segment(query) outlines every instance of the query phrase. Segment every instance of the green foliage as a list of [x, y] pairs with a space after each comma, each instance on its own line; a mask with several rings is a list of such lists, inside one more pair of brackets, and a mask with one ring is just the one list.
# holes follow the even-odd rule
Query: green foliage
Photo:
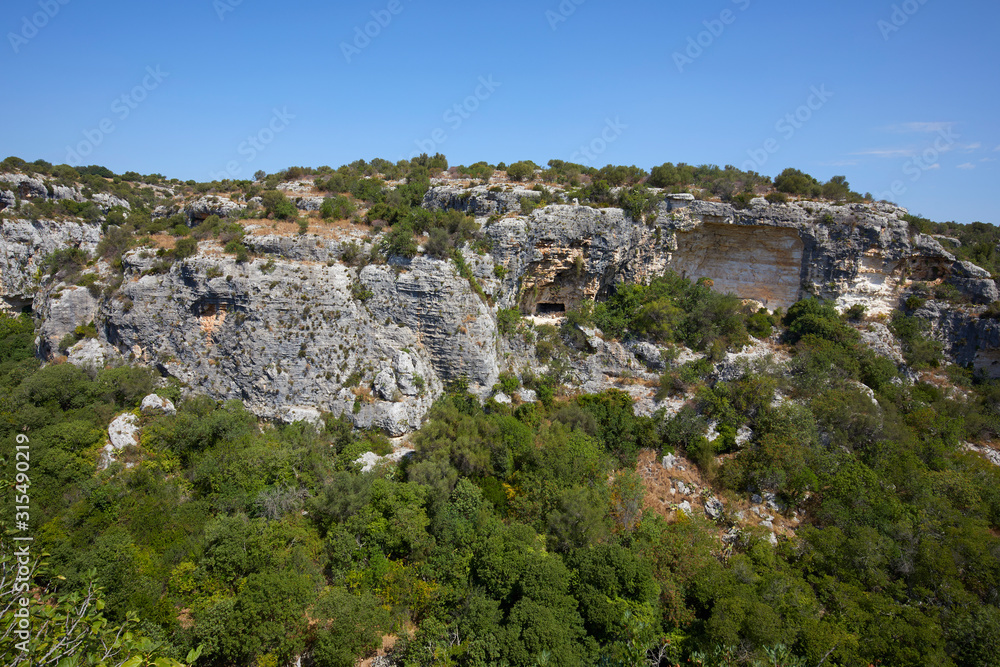
[[263, 206], [267, 215], [279, 219], [293, 219], [298, 217], [298, 212], [295, 206], [281, 191], [274, 189], [264, 191], [261, 195]]
[[341, 196], [337, 196], [332, 198], [326, 197], [320, 207], [320, 214], [325, 219], [346, 219], [351, 217], [355, 213], [356, 208], [347, 197]]
[[822, 195], [822, 187], [818, 181], [813, 177], [798, 170], [793, 168], [787, 168], [778, 175], [774, 180], [774, 187], [780, 192], [791, 194], [818, 197]]
[[417, 254], [418, 250], [417, 244], [414, 238], [414, 230], [412, 224], [406, 222], [395, 225], [386, 235], [382, 243], [382, 249], [386, 256], [390, 257], [394, 256], [406, 258], [412, 258]]
[[43, 260], [42, 265], [50, 274], [66, 281], [73, 282], [89, 261], [89, 255], [80, 248], [71, 247], [54, 251]]
[[607, 334], [617, 338], [629, 335], [648, 337], [661, 342], [681, 342], [695, 349], [707, 349], [718, 341], [723, 346], [741, 346], [747, 342], [746, 318], [739, 299], [733, 295], [725, 295], [712, 291], [709, 280], [693, 283], [672, 273], [668, 273], [646, 285], [620, 285], [606, 302], [598, 303], [594, 309], [594, 319], [599, 328]]
[[497, 328], [500, 333], [504, 335], [511, 335], [517, 331], [522, 322], [520, 312], [516, 309], [499, 309], [497, 312]]
[[522, 181], [533, 176], [536, 166], [531, 161], [521, 161], [513, 163], [507, 167], [506, 172], [509, 179], [513, 181]]
[[893, 316], [891, 323], [891, 329], [903, 344], [903, 351], [907, 364], [915, 368], [935, 368], [939, 366], [943, 349], [942, 344], [928, 337], [929, 326], [926, 320], [906, 315], [897, 311]]
[[225, 246], [224, 251], [228, 253], [233, 253], [238, 263], [246, 263], [250, 258], [248, 249], [239, 240], [231, 240]]
[[[94, 584], [92, 571], [89, 583], [81, 592], [61, 593], [39, 581], [37, 587], [31, 585], [46, 574], [46, 567], [37, 560], [29, 561], [20, 573], [17, 559], [11, 546], [5, 542], [0, 557], [0, 579], [8, 591], [14, 590], [15, 594], [6, 596], [0, 608], [0, 620], [7, 629], [0, 638], [0, 659], [8, 666], [58, 667], [69, 664], [127, 667], [185, 667], [199, 659], [203, 647], [190, 650], [183, 662], [169, 657], [169, 645], [162, 641], [156, 641], [140, 633], [140, 618], [132, 610], [126, 614], [124, 622], [114, 623], [105, 615], [106, 603], [102, 589]], [[21, 597], [16, 594], [15, 581], [27, 583]], [[22, 636], [16, 629], [20, 627], [26, 628]], [[22, 618], [27, 622], [24, 626], [19, 625]], [[30, 595], [26, 586], [32, 586]]]
[[197, 253], [198, 245], [197, 239], [193, 237], [185, 237], [177, 240], [173, 249], [174, 257], [180, 260], [192, 256]]

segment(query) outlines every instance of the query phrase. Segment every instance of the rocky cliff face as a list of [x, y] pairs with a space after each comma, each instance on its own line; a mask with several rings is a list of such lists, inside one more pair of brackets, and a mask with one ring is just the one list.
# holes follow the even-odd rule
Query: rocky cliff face
[[[358, 427], [377, 426], [396, 436], [416, 427], [445, 380], [467, 377], [473, 391], [486, 392], [498, 376], [493, 315], [450, 263], [420, 257], [406, 264], [365, 267], [359, 271], [334, 261], [323, 263], [283, 258], [239, 263], [227, 256], [200, 255], [173, 266], [167, 273], [148, 274], [155, 260], [137, 251], [125, 257], [125, 279], [118, 297], [104, 304], [102, 316], [108, 341], [137, 360], [150, 363], [191, 386], [223, 399], [240, 399], [262, 417], [285, 418], [291, 408], [310, 408], [351, 415]], [[302, 237], [301, 245], [316, 247], [312, 238]]]
[[41, 264], [48, 255], [59, 249], [75, 247], [92, 254], [101, 238], [100, 224], [69, 222], [14, 220], [4, 219], [0, 225], [0, 296], [3, 300], [3, 308], [8, 312], [18, 313], [30, 308], [41, 285]]
[[[7, 307], [16, 310], [33, 303], [42, 323], [39, 352], [50, 357], [61, 337], [93, 319], [98, 325], [99, 339], [80, 342], [69, 354], [77, 363], [99, 363], [116, 355], [153, 365], [192, 388], [221, 399], [240, 399], [263, 418], [315, 418], [320, 410], [350, 415], [358, 427], [377, 426], [396, 436], [416, 427], [447, 381], [466, 377], [474, 391], [487, 395], [503, 369], [537, 366], [532, 344], [498, 337], [495, 310], [514, 307], [529, 315], [553, 315], [606, 296], [620, 283], [647, 280], [669, 268], [691, 279], [710, 278], [716, 287], [771, 308], [786, 308], [807, 294], [834, 300], [841, 308], [863, 303], [871, 314], [891, 312], [914, 280], [951, 283], [972, 302], [961, 310], [938, 305], [923, 313], [955, 358], [1000, 377], [1000, 324], [979, 318], [983, 304], [997, 300], [997, 287], [985, 270], [956, 260], [933, 238], [912, 233], [901, 209], [885, 205], [834, 206], [815, 202], [771, 205], [760, 198], [744, 209], [665, 194], [654, 215], [639, 223], [619, 209], [560, 204], [520, 215], [520, 199], [539, 194], [523, 189], [433, 187], [426, 195], [425, 207], [456, 208], [476, 214], [493, 249], [481, 257], [466, 247], [464, 256], [489, 304], [451, 262], [424, 257], [356, 268], [342, 262], [345, 240], [360, 242], [364, 256], [373, 242], [350, 230], [335, 239], [312, 236], [250, 235], [244, 240], [257, 257], [243, 264], [206, 242], [196, 256], [164, 267], [149, 251], [135, 250], [125, 255], [123, 284], [108, 295], [97, 297], [84, 288], [52, 285], [38, 278], [39, 261], [55, 249], [72, 246], [92, 251], [101, 237], [99, 224], [4, 220], [0, 257], [0, 284]], [[637, 342], [624, 346], [587, 332], [589, 354], [569, 372], [573, 382], [588, 390], [600, 390], [607, 375], [617, 373], [640, 380], [654, 378], [662, 363], [654, 346]], [[193, 219], [229, 212], [223, 200], [199, 199], [182, 209]]]
[[691, 279], [710, 278], [716, 289], [759, 302], [770, 309], [785, 308], [807, 295], [834, 300], [843, 309], [859, 302], [872, 314], [887, 313], [897, 306], [908, 281], [949, 281], [976, 303], [985, 304], [997, 299], [997, 287], [988, 273], [965, 262], [958, 262], [932, 237], [912, 233], [902, 217], [907, 211], [890, 206], [835, 206], [814, 202], [772, 205], [758, 198], [749, 209], [739, 210], [727, 204], [667, 198], [659, 207], [653, 224], [635, 223], [619, 209], [595, 209], [577, 206], [549, 206], [525, 218], [506, 218], [487, 227], [497, 260], [511, 272], [505, 283], [509, 293], [518, 282], [522, 288], [514, 300], [525, 312], [556, 312], [574, 307], [582, 300], [603, 296], [616, 282], [646, 280], [669, 269]]

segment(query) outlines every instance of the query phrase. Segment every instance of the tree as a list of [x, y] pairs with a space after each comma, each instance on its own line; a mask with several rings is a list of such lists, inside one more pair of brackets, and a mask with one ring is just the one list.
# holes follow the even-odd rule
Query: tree
[[183, 259], [192, 256], [197, 253], [198, 241], [193, 237], [183, 237], [176, 241], [173, 252], [176, 259]]
[[778, 191], [793, 194], [814, 196], [818, 196], [822, 194], [822, 188], [819, 183], [815, 178], [796, 169], [792, 168], [787, 168], [778, 175], [774, 180], [774, 186]]
[[291, 203], [281, 191], [275, 190], [265, 190], [261, 195], [264, 208], [267, 213], [278, 219], [285, 219], [297, 217], [297, 210], [294, 204]]
[[[0, 588], [8, 593], [0, 604], [0, 661], [11, 667], [56, 667], [62, 665], [98, 665], [113, 667], [183, 667], [197, 660], [203, 650], [200, 646], [188, 653], [183, 663], [164, 656], [165, 645], [138, 634], [139, 617], [132, 611], [127, 612], [123, 624], [113, 624], [104, 616], [105, 602], [102, 589], [94, 584], [94, 571], [89, 574], [89, 582], [82, 591], [62, 595], [37, 582], [48, 568], [36, 558], [29, 566], [28, 581], [36, 583], [30, 594], [25, 590], [22, 597], [9, 593], [15, 590], [15, 581], [22, 581], [18, 563], [6, 539], [0, 548]], [[29, 630], [23, 630], [25, 617]], [[57, 575], [56, 580], [65, 579]]]
[[521, 181], [533, 175], [535, 170], [535, 166], [533, 163], [526, 161], [519, 161], [508, 166], [506, 171], [509, 179], [515, 181]]
[[413, 258], [417, 253], [418, 248], [414, 237], [413, 226], [408, 222], [404, 222], [393, 226], [383, 240], [383, 252], [389, 257], [395, 256], [407, 258]]

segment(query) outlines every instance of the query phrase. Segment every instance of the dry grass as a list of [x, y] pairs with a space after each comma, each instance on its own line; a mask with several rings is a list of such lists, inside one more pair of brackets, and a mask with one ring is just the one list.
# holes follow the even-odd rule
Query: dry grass
[[[671, 523], [678, 521], [680, 511], [676, 507], [685, 500], [689, 502], [696, 515], [704, 516], [704, 502], [707, 496], [714, 496], [723, 502], [726, 525], [719, 528], [720, 535], [726, 531], [730, 523], [742, 529], [759, 526], [763, 518], [753, 511], [754, 506], [749, 499], [721, 492], [705, 480], [694, 463], [678, 454], [676, 468], [668, 470], [663, 467], [657, 452], [649, 449], [640, 452], [636, 470], [646, 486], [646, 494], [643, 504], [644, 510], [657, 513]], [[777, 513], [763, 505], [756, 505], [763, 514], [773, 518], [772, 524], [776, 535], [791, 537], [803, 518], [802, 514], [795, 516], [789, 512], [787, 516]], [[675, 487], [678, 481], [683, 482], [690, 492], [682, 495]]]
[[163, 249], [167, 251], [172, 250], [175, 246], [177, 238], [172, 235], [161, 231], [160, 233], [154, 234], [149, 237], [157, 249]]
[[[307, 234], [321, 238], [335, 240], [350, 240], [360, 238], [373, 232], [373, 227], [363, 222], [353, 222], [349, 219], [333, 220], [325, 220], [317, 214], [308, 216], [308, 229]], [[299, 236], [299, 223], [283, 220], [254, 219], [244, 221], [244, 225], [259, 225], [248, 233], [252, 236], [263, 236], [274, 235], [286, 237], [292, 237]]]

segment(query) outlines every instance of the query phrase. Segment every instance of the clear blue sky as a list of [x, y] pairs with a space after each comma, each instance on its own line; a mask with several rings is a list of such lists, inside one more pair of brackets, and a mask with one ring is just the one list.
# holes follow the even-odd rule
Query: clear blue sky
[[[178, 0], [152, 3], [114, 0], [5, 0], [1, 24], [5, 103], [0, 108], [0, 153], [60, 163], [71, 161], [67, 148], [91, 150], [81, 163], [206, 181], [232, 167], [235, 178], [292, 166], [335, 166], [361, 158], [401, 159], [423, 149], [444, 152], [452, 164], [560, 158], [592, 164], [634, 164], [648, 168], [666, 161], [751, 167], [771, 177], [791, 165], [824, 180], [844, 173], [854, 189], [888, 197], [932, 219], [1000, 223], [998, 196], [1000, 81], [1000, 4], [978, 0], [809, 0], [732, 0], [612, 3], [607, 0], [472, 2], [404, 0], [367, 0], [349, 3], [312, 0]], [[376, 37], [355, 41], [365, 28]]]

